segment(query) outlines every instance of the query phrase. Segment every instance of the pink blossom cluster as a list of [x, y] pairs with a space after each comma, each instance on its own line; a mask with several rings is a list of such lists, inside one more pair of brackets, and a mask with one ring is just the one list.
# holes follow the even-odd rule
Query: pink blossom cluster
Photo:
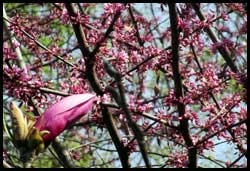
[[122, 141], [122, 142], [127, 149], [127, 151], [130, 153], [134, 153], [132, 152], [136, 151], [136, 147], [137, 145], [136, 141], [134, 141], [130, 142], [127, 138], [123, 138]]
[[176, 167], [177, 168], [183, 168], [187, 167], [187, 157], [184, 152], [184, 154], [183, 154], [179, 152], [177, 152], [170, 154], [168, 157], [167, 164], [169, 164]]
[[10, 48], [9, 48], [7, 43], [5, 41], [3, 44], [3, 61], [11, 60], [15, 60], [17, 56], [15, 52]]
[[33, 97], [40, 102], [41, 102], [46, 99], [46, 95], [45, 97], [38, 88], [43, 87], [47, 85], [45, 82], [44, 84], [40, 78], [41, 77], [33, 76], [29, 76], [25, 73], [23, 69], [21, 69], [15, 65], [14, 64], [12, 68], [10, 68], [6, 66], [3, 67], [3, 84], [5, 89], [6, 87], [7, 93], [8, 95], [19, 99], [24, 99], [22, 100], [27, 101], [32, 97]]
[[[114, 125], [117, 130], [117, 136], [122, 137], [131, 133], [131, 128], [126, 129], [128, 122], [122, 107], [116, 100], [113, 94], [105, 91], [108, 85], [118, 91], [118, 85], [114, 78], [109, 75], [104, 67], [104, 59], [121, 74], [121, 83], [124, 89], [124, 96], [133, 121], [140, 127], [144, 136], [147, 151], [167, 156], [154, 161], [169, 167], [189, 167], [189, 155], [193, 148], [197, 148], [197, 165], [201, 165], [200, 156], [206, 157], [206, 152], [216, 152], [218, 143], [226, 143], [233, 144], [238, 153], [244, 157], [246, 149], [246, 134], [247, 128], [245, 122], [247, 115], [246, 103], [247, 99], [247, 59], [246, 55], [247, 49], [246, 37], [247, 27], [246, 4], [242, 3], [178, 3], [174, 4], [176, 11], [171, 11], [171, 4], [152, 4], [92, 3], [81, 3], [71, 5], [76, 9], [74, 14], [68, 10], [67, 4], [59, 3], [45, 4], [31, 4], [41, 10], [31, 16], [25, 9], [23, 13], [11, 14], [12, 8], [7, 12], [10, 17], [10, 26], [7, 31], [11, 31], [17, 40], [10, 44], [4, 30], [3, 57], [3, 80], [4, 94], [28, 103], [30, 96], [35, 98], [38, 106], [44, 109], [54, 101], [61, 101], [60, 93], [69, 94], [80, 94], [95, 91], [98, 97], [97, 102], [90, 98], [91, 104], [95, 106], [90, 117], [90, 122], [95, 123], [83, 127], [75, 126], [67, 136], [77, 137], [87, 143], [94, 137], [96, 141], [107, 138], [110, 133], [105, 118], [105, 112], [112, 114]], [[126, 137], [114, 144], [123, 144], [129, 152], [129, 159], [131, 154], [139, 149], [137, 143]], [[21, 49], [28, 74], [21, 68], [15, 50], [18, 46]], [[116, 156], [110, 149], [107, 162], [116, 166], [117, 160], [121, 156]], [[234, 161], [222, 161], [216, 160], [206, 160], [207, 162], [220, 163], [219, 166], [230, 166]], [[73, 151], [71, 155], [76, 161], [81, 161], [81, 151]], [[170, 12], [176, 12], [177, 18], [177, 24], [176, 28], [171, 27], [173, 19]], [[50, 88], [57, 91], [53, 93], [40, 91], [44, 88]], [[178, 40], [172, 40], [174, 31], [178, 32]], [[66, 128], [59, 127], [53, 137]], [[88, 69], [90, 63], [93, 64], [93, 74]], [[80, 28], [82, 32], [80, 37], [75, 28]], [[180, 42], [176, 50], [173, 46], [175, 42]], [[237, 69], [233, 69], [229, 64], [230, 60]], [[48, 121], [51, 130], [54, 125]], [[86, 147], [86, 153], [93, 147]], [[235, 167], [241, 166], [236, 160]], [[226, 50], [230, 58], [222, 52]], [[177, 64], [173, 64], [174, 59], [178, 59]], [[113, 146], [114, 142], [109, 141], [109, 145]], [[86, 45], [81, 45], [80, 38]], [[59, 60], [57, 55], [66, 61]], [[82, 54], [90, 51], [90, 55]], [[233, 158], [239, 157], [232, 153]], [[48, 119], [55, 119], [49, 115]], [[92, 159], [96, 162], [96, 155]], [[173, 55], [174, 50], [179, 52]], [[97, 77], [92, 79], [89, 75]], [[101, 142], [100, 148], [105, 143]], [[168, 149], [167, 153], [162, 149]]]
[[114, 14], [118, 12], [120, 12], [120, 11], [125, 9], [125, 6], [123, 4], [115, 3], [105, 3], [103, 6], [104, 11], [105, 9], [105, 14]]

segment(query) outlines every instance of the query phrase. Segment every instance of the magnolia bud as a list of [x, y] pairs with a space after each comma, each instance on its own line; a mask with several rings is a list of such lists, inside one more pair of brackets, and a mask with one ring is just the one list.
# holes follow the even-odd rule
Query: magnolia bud
[[20, 146], [25, 140], [28, 133], [27, 122], [27, 121], [22, 112], [14, 102], [11, 102], [10, 104], [11, 116], [12, 120], [12, 124], [13, 136], [15, 145]]

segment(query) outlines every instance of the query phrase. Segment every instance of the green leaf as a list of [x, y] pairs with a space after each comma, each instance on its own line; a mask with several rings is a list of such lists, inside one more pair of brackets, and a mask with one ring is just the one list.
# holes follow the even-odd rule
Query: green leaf
[[40, 37], [38, 41], [44, 45], [44, 46], [48, 47], [51, 43], [51, 39], [50, 38], [46, 36], [41, 36], [43, 37]]

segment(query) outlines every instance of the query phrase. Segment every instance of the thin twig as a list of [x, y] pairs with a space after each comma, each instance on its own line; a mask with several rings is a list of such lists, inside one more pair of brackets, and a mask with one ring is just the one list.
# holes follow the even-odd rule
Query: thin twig
[[245, 154], [241, 154], [236, 160], [235, 158], [235, 162], [234, 160], [229, 166], [228, 164], [227, 168], [230, 168], [238, 162], [244, 155]]
[[[234, 73], [237, 73], [238, 72], [238, 68], [237, 67], [231, 58], [229, 54], [229, 52], [227, 48], [223, 47], [218, 47], [218, 49], [220, 53], [226, 62], [227, 64]], [[207, 32], [207, 33], [210, 38], [213, 42], [214, 43], [218, 43], [219, 41], [217, 37], [214, 32], [213, 32], [209, 26], [203, 29]], [[192, 2], [192, 6], [198, 16], [201, 21], [207, 20], [206, 19], [204, 15], [200, 9], [200, 8], [197, 4], [193, 3]]]
[[196, 143], [195, 146], [199, 146], [198, 145], [203, 143], [207, 141], [209, 139], [210, 139], [215, 136], [221, 132], [226, 131], [224, 130], [228, 130], [232, 128], [240, 125], [243, 124], [247, 123], [247, 119], [243, 119], [245, 120], [242, 120], [236, 123], [223, 128], [212, 134], [204, 138]]
[[132, 8], [129, 4], [129, 8], [128, 8], [130, 16], [131, 16], [132, 22], [135, 28], [136, 32], [137, 33], [135, 33], [138, 40], [140, 46], [142, 47], [144, 43], [140, 36], [139, 29], [137, 23], [133, 14]]
[[[45, 50], [51, 54], [55, 57], [67, 64], [72, 67], [77, 68], [76, 66], [69, 62], [63, 59], [63, 57], [62, 57], [58, 55], [57, 55], [49, 49], [44, 45], [37, 40], [36, 41], [35, 37], [32, 36], [24, 30], [22, 29], [19, 30], [23, 33], [24, 33], [25, 37], [26, 36], [36, 43], [37, 45]], [[8, 18], [3, 17], [3, 19], [12, 24], [16, 25], [16, 24], [7, 19]]]
[[147, 168], [151, 168], [150, 162], [148, 158], [148, 156], [145, 145], [142, 132], [135, 122], [133, 121], [130, 110], [128, 108], [125, 96], [124, 86], [123, 88], [121, 77], [122, 78], [121, 74], [115, 70], [115, 68], [104, 59], [103, 58], [104, 63], [104, 67], [109, 75], [114, 78], [117, 84], [119, 90], [119, 94], [115, 91], [110, 92], [113, 96], [114, 97], [121, 97], [118, 99], [119, 98], [115, 98], [115, 99], [117, 103], [123, 110], [127, 119], [128, 123], [132, 130], [138, 143], [145, 163]]

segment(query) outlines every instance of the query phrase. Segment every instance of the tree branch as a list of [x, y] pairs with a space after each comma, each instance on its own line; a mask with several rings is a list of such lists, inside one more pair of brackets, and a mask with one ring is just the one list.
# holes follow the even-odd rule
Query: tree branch
[[234, 160], [229, 166], [228, 164], [227, 168], [230, 168], [238, 162], [244, 155], [243, 153], [242, 155], [240, 155], [236, 160], [235, 158], [235, 162]]
[[[226, 62], [227, 64], [235, 74], [236, 73], [238, 72], [238, 68], [237, 67], [234, 63], [229, 54], [228, 48], [227, 50], [225, 47], [218, 47], [218, 49], [220, 53]], [[217, 37], [213, 31], [211, 30], [209, 26], [203, 29], [205, 30], [212, 41], [214, 43], [218, 43], [219, 41]], [[206, 19], [201, 10], [200, 11], [200, 7], [195, 3], [192, 3], [193, 8], [197, 14], [201, 21], [207, 20]]]
[[188, 167], [191, 168], [196, 168], [197, 166], [197, 151], [196, 147], [193, 147], [193, 143], [190, 134], [188, 126], [188, 121], [189, 120], [184, 117], [185, 111], [185, 106], [181, 101], [180, 103], [180, 98], [183, 98], [183, 89], [179, 68], [179, 56], [178, 52], [179, 44], [179, 33], [177, 29], [178, 27], [178, 19], [176, 11], [176, 5], [173, 3], [169, 3], [169, 10], [171, 29], [171, 34], [172, 38], [171, 42], [172, 50], [172, 70], [174, 79], [175, 91], [176, 99], [178, 99], [177, 105], [179, 113], [179, 117], [181, 118], [180, 123], [180, 131], [183, 137], [188, 149], [188, 156], [189, 160]]
[[[62, 162], [63, 161], [65, 165], [74, 167], [73, 166], [69, 160], [66, 159], [68, 159], [67, 156], [63, 156], [66, 154], [64, 153], [60, 153], [64, 151], [65, 153], [65, 149], [63, 149], [60, 144], [58, 144], [60, 143], [55, 141], [54, 143], [59, 147], [61, 147], [61, 148], [55, 149], [56, 153], [61, 155], [57, 155], [60, 157], [58, 158], [62, 158]], [[20, 67], [26, 71], [26, 75], [27, 73], [28, 75], [25, 62], [23, 61], [22, 54], [20, 50], [18, 47], [19, 50], [17, 50], [17, 55], [19, 56], [18, 58], [20, 65]], [[34, 37], [33, 37], [23, 30], [21, 30], [24, 34], [33, 40], [40, 46], [44, 48], [48, 51], [52, 53], [53, 55], [53, 52], [52, 52], [44, 46], [41, 43], [34, 39]], [[8, 20], [8, 16], [6, 15], [4, 16], [5, 21], [7, 21], [6, 24], [7, 22], [12, 23]], [[29, 103], [33, 103], [34, 108], [35, 107], [34, 102], [32, 98], [32, 96], [29, 101]], [[37, 114], [39, 114], [38, 108], [37, 110], [36, 108]], [[46, 90], [48, 91], [49, 90], [45, 88], [45, 90]], [[60, 57], [59, 58], [60, 60]]]
[[150, 162], [149, 161], [148, 156], [145, 145], [143, 137], [144, 136], [142, 132], [135, 122], [133, 121], [130, 110], [128, 108], [126, 101], [124, 88], [121, 81], [122, 75], [117, 71], [116, 71], [114, 67], [106, 61], [104, 59], [104, 67], [109, 75], [114, 78], [117, 84], [119, 90], [119, 94], [115, 91], [109, 92], [115, 97], [121, 97], [118, 99], [119, 98], [115, 98], [116, 101], [118, 105], [122, 108], [124, 112], [129, 125], [131, 128], [139, 145], [140, 150], [147, 168], [151, 168]]
[[239, 122], [228, 126], [221, 129], [214, 133], [199, 141], [195, 144], [195, 146], [199, 146], [198, 145], [203, 143], [209, 139], [210, 139], [215, 136], [221, 132], [226, 131], [224, 130], [228, 130], [236, 126], [238, 126], [242, 124], [247, 123], [247, 119], [246, 119], [239, 121]]
[[[113, 117], [111, 113], [107, 107], [101, 104], [101, 108], [102, 112], [103, 120], [106, 125], [107, 128], [117, 150], [121, 163], [124, 168], [129, 168], [130, 166], [128, 153], [122, 142], [120, 137], [116, 126], [114, 122]], [[104, 93], [101, 86], [100, 82], [97, 77], [96, 75], [95, 66], [96, 60], [94, 54], [98, 51], [99, 47], [100, 46], [96, 46], [94, 52], [90, 53], [86, 46], [80, 46], [81, 47], [80, 49], [82, 53], [86, 60], [85, 67], [86, 65], [86, 76], [91, 86], [97, 95], [103, 96]], [[84, 45], [86, 40], [84, 34], [82, 26], [79, 24], [73, 24], [73, 26], [79, 45]], [[74, 16], [76, 15], [76, 11], [75, 7], [71, 4], [65, 3], [65, 5], [68, 11], [69, 16]], [[110, 33], [112, 30], [110, 26], [104, 37], [106, 40], [106, 38]], [[114, 23], [112, 21], [112, 27]], [[104, 41], [104, 39], [101, 40]]]
[[[10, 37], [11, 41], [12, 48], [13, 47], [12, 43], [17, 41], [14, 35], [13, 31], [9, 31], [8, 26], [9, 28], [10, 24], [9, 22], [10, 22], [5, 9], [5, 8], [3, 3], [3, 11], [4, 25], [6, 28], [7, 33]], [[20, 68], [22, 68], [23, 69], [25, 74], [29, 73], [27, 71], [27, 70], [25, 62], [24, 62], [20, 48], [21, 47], [16, 47], [15, 50], [17, 57]]]
[[132, 22], [136, 30], [136, 36], [138, 40], [140, 46], [142, 47], [144, 43], [140, 36], [140, 35], [137, 23], [136, 23], [133, 13], [132, 8], [130, 5], [129, 8], [128, 8], [130, 16], [131, 16]]
[[114, 16], [113, 19], [110, 24], [107, 30], [106, 31], [105, 35], [101, 38], [103, 39], [100, 39], [96, 45], [93, 51], [92, 50], [92, 54], [93, 56], [98, 53], [99, 49], [102, 44], [107, 38], [113, 30], [114, 25], [117, 19], [120, 17], [121, 13], [119, 10]]
[[[69, 62], [63, 59], [64, 58], [60, 56], [58, 55], [57, 55], [49, 49], [44, 45], [37, 40], [36, 40], [34, 36], [31, 35], [24, 30], [22, 29], [20, 29], [21, 32], [31, 40], [35, 42], [38, 46], [50, 53], [52, 55], [60, 60], [65, 63], [72, 67], [76, 67], [76, 66]], [[4, 16], [4, 20], [5, 20], [10, 23], [13, 24], [17, 25], [6, 18]]]
[[[79, 22], [75, 23], [73, 22], [77, 22], [76, 21], [72, 22], [75, 24], [72, 24], [73, 26], [74, 31], [76, 35], [77, 41], [78, 39], [79, 48], [80, 48], [82, 53], [84, 57], [88, 57], [90, 53], [89, 48], [88, 50], [89, 45], [87, 43], [86, 37], [82, 26]], [[70, 20], [73, 21], [73, 18], [77, 16], [77, 10], [72, 3], [65, 3], [65, 6], [67, 10], [70, 17]]]
[[65, 168], [74, 168], [74, 166], [69, 156], [70, 156], [68, 151], [66, 150], [65, 149], [61, 144], [62, 143], [60, 143], [58, 138], [56, 138], [53, 142], [52, 140], [52, 144], [51, 144], [54, 149], [56, 152], [58, 156], [62, 162]]

